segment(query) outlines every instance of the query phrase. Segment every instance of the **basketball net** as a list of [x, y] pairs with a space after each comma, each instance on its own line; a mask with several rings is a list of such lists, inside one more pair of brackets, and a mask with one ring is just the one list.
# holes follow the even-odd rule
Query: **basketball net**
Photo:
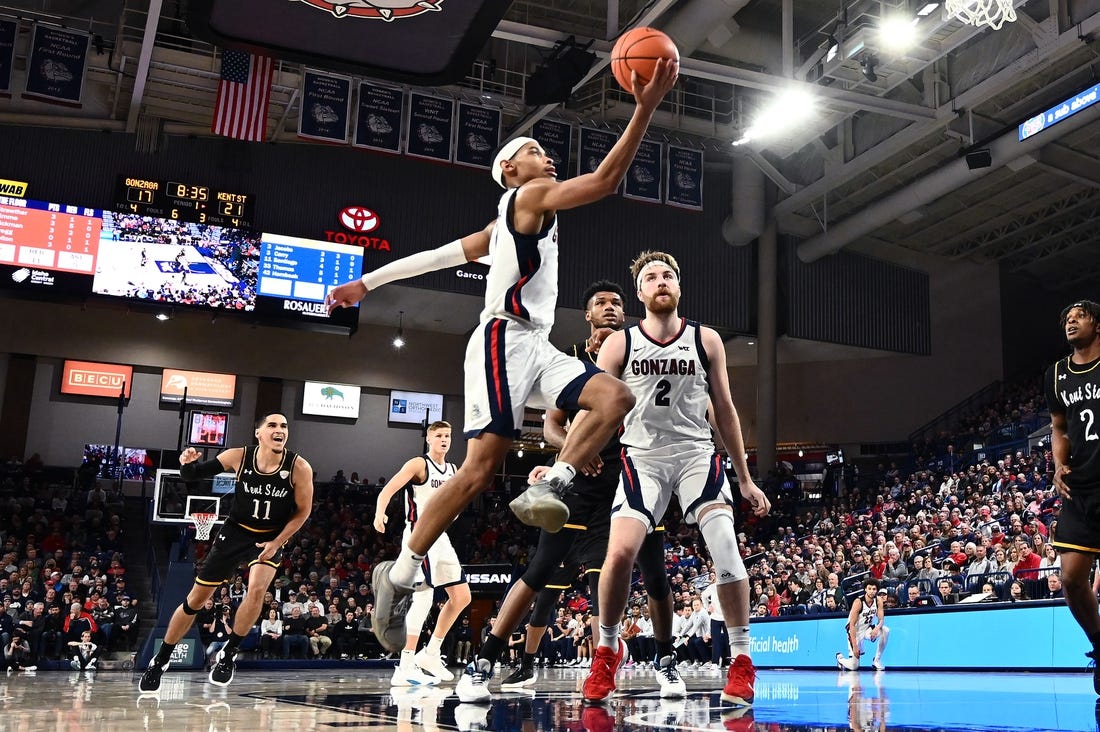
[[1005, 22], [1014, 22], [1018, 18], [1012, 0], [946, 0], [945, 7], [948, 16], [956, 18], [964, 23], [976, 26], [987, 25], [995, 30], [1000, 29]]
[[202, 541], [206, 541], [210, 539], [211, 530], [217, 518], [217, 514], [211, 513], [192, 513], [190, 517], [195, 526], [196, 532], [196, 539]]

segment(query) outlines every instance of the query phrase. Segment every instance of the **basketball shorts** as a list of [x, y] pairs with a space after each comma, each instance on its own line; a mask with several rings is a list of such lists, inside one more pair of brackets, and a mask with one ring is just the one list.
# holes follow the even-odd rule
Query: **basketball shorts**
[[580, 392], [591, 377], [600, 371], [591, 364], [583, 362], [558, 350], [540, 332], [510, 320], [493, 319], [477, 327], [468, 344], [465, 359], [465, 420], [464, 431], [467, 438], [473, 438], [485, 432], [511, 438], [520, 436], [525, 406], [577, 410]]
[[[432, 546], [425, 557], [417, 574], [416, 582], [423, 582], [435, 588], [443, 588], [465, 582], [466, 578], [459, 560], [448, 535], [444, 532]], [[402, 539], [402, 545], [407, 546], [412, 530], [411, 524], [406, 523]]]
[[1100, 487], [1073, 488], [1070, 500], [1062, 499], [1061, 507], [1051, 543], [1060, 551], [1073, 551], [1100, 554]]
[[[196, 578], [196, 583], [205, 586], [217, 586], [233, 578], [242, 564], [246, 564], [250, 570], [253, 565], [260, 563], [258, 559], [261, 549], [255, 544], [270, 541], [276, 538], [280, 532], [276, 530], [258, 532], [249, 530], [232, 521], [227, 521], [218, 531], [212, 542], [212, 546]], [[262, 563], [277, 569], [281, 566], [283, 550], [281, 546], [272, 558]]]
[[698, 513], [708, 506], [716, 504], [735, 505], [718, 455], [707, 444], [682, 443], [645, 450], [624, 447], [622, 473], [613, 503], [612, 519], [627, 516], [637, 519], [651, 532], [660, 524], [673, 494], [678, 497], [686, 523], [696, 523]]
[[881, 629], [880, 631], [880, 635], [873, 640], [871, 638], [871, 632], [874, 626], [868, 625], [858, 624], [856, 630], [856, 638], [857, 646], [861, 650], [864, 643], [868, 642], [877, 643], [881, 637]]

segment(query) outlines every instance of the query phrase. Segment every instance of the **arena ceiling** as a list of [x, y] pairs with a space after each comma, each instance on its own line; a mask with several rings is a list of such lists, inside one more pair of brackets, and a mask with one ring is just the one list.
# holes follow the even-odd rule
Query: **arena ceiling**
[[[612, 39], [629, 23], [668, 29], [682, 49], [681, 82], [654, 121], [653, 135], [704, 147], [709, 167], [729, 166], [734, 156], [747, 156], [776, 184], [779, 199], [774, 211], [781, 231], [802, 237], [799, 255], [808, 261], [847, 246], [865, 251], [905, 249], [950, 260], [992, 262], [1058, 289], [1084, 288], [1100, 274], [1093, 227], [1100, 223], [1100, 124], [1099, 104], [1022, 143], [1016, 137], [1017, 124], [1097, 83], [1100, 0], [1035, 0], [1014, 3], [1020, 18], [998, 30], [968, 26], [935, 12], [918, 21], [918, 42], [906, 51], [889, 51], [878, 36], [883, 15], [914, 12], [923, 2], [899, 0], [516, 0], [463, 82], [446, 88], [451, 95], [501, 106], [509, 132], [518, 132], [543, 115], [615, 127], [629, 118], [632, 107], [604, 68], [577, 87], [564, 107], [528, 107], [522, 102], [524, 83], [558, 43], [572, 36], [605, 58]], [[83, 109], [70, 110], [20, 99], [0, 100], [0, 123], [105, 127], [137, 132], [138, 145], [154, 150], [161, 134], [207, 134], [217, 83], [216, 50], [190, 36], [186, 0], [152, 0], [159, 13], [154, 34], [146, 29], [150, 0], [41, 0], [17, 3], [0, 0], [0, 14], [64, 22], [102, 37], [101, 53], [93, 55]], [[776, 138], [733, 147], [763, 105], [792, 85], [813, 91], [818, 101], [811, 119]], [[403, 303], [407, 328], [467, 332], [480, 305], [403, 289], [394, 296]], [[294, 141], [301, 66], [280, 63], [269, 113], [273, 139]], [[991, 166], [971, 171], [962, 156], [975, 149], [990, 149]], [[363, 319], [390, 324], [395, 308], [364, 307]], [[844, 52], [826, 61], [834, 38]]]

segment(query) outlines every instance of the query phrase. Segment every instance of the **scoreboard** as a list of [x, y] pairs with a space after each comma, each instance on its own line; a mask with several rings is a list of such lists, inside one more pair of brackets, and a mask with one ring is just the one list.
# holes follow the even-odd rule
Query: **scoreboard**
[[119, 212], [233, 228], [252, 228], [254, 219], [254, 195], [219, 190], [203, 185], [186, 182], [153, 180], [119, 174], [116, 186], [115, 210]]

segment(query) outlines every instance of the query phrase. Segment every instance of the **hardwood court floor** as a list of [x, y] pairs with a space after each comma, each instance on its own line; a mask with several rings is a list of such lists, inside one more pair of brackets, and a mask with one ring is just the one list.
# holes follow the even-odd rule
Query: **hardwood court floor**
[[[388, 670], [239, 671], [230, 688], [209, 685], [203, 673], [168, 670], [158, 696], [138, 697], [135, 674], [105, 670], [94, 676], [64, 671], [0, 674], [0, 730], [27, 732], [42, 730], [149, 730], [213, 732], [284, 730], [468, 730], [632, 732], [647, 730], [729, 730], [733, 732], [806, 732], [824, 729], [870, 731], [898, 730], [1097, 731], [1097, 709], [1091, 674], [852, 672], [761, 671], [758, 677], [755, 708], [738, 710], [722, 705], [717, 695], [724, 677], [715, 672], [684, 669], [689, 695], [684, 700], [661, 700], [651, 671], [624, 670], [618, 680], [620, 692], [604, 706], [585, 706], [578, 691], [585, 671], [570, 669], [541, 670], [535, 692], [495, 693], [491, 705], [459, 704], [453, 693], [454, 681], [441, 687], [390, 689]], [[498, 690], [499, 673], [490, 688]]]

